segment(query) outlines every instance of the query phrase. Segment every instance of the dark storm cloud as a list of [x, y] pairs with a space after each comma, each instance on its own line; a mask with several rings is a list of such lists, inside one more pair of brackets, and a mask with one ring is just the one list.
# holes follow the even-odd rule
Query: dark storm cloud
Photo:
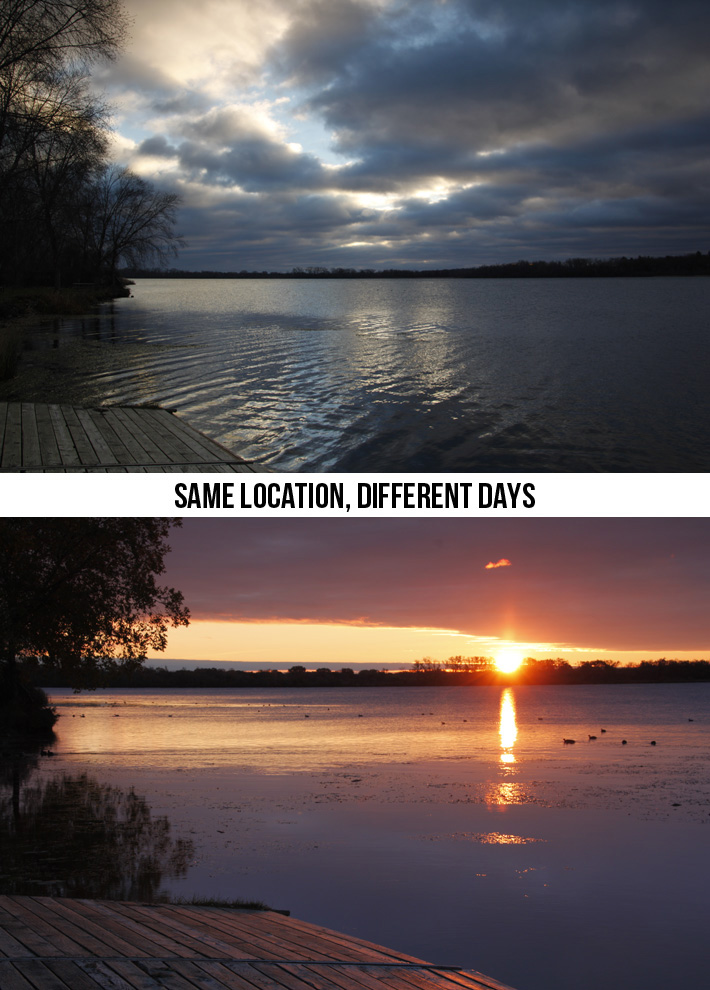
[[[172, 537], [173, 551], [168, 560], [168, 580], [183, 591], [195, 618], [278, 619], [353, 622], [364, 620], [373, 624], [446, 628], [468, 633], [614, 649], [646, 649], [707, 650], [710, 643], [707, 603], [710, 586], [710, 523], [706, 520], [369, 520], [219, 520], [188, 520]], [[486, 570], [486, 563], [506, 558], [512, 566]]]
[[[235, 194], [218, 206], [197, 204], [183, 209], [181, 213], [181, 231], [187, 239], [194, 254], [196, 268], [212, 267], [218, 270], [267, 269], [277, 264], [285, 268], [316, 263], [332, 263], [332, 249], [345, 232], [355, 227], [368, 211], [359, 210], [342, 198], [317, 194], [301, 195], [275, 192], [265, 198], [246, 194]], [[212, 220], [207, 231], [204, 219], [207, 210]], [[201, 261], [209, 253], [209, 266]]]
[[281, 71], [297, 78], [298, 82], [317, 83], [340, 73], [364, 48], [378, 44], [382, 28], [371, 5], [355, 0], [341, 0], [337, 3], [327, 0], [317, 0], [302, 5], [288, 32], [284, 43], [275, 54], [275, 61]]
[[138, 155], [154, 155], [177, 158], [184, 174], [208, 184], [237, 185], [249, 192], [278, 189], [291, 190], [321, 188], [328, 183], [327, 173], [315, 156], [295, 150], [278, 137], [265, 132], [247, 112], [233, 107], [188, 119], [182, 123], [179, 129], [185, 140], [172, 144], [162, 135], [144, 140], [137, 149]]
[[[704, 37], [710, 27], [710, 7], [699, 3], [556, 2], [491, 4], [462, 1], [443, 5], [449, 13], [439, 32], [407, 44], [406, 32], [395, 30], [402, 6], [379, 11], [366, 4], [347, 4], [348, 20], [358, 22], [358, 30], [344, 41], [337, 18], [318, 19], [321, 4], [308, 5], [279, 46], [278, 65], [294, 80], [312, 88], [306, 106], [321, 115], [336, 136], [337, 150], [358, 158], [340, 177], [344, 188], [387, 188], [437, 177], [486, 183], [471, 199], [475, 216], [494, 216], [502, 204], [528, 197], [555, 198], [567, 213], [567, 196], [577, 203], [631, 199], [628, 208], [615, 206], [601, 211], [633, 220], [641, 201], [645, 223], [687, 222], [688, 179], [698, 179], [705, 200], [707, 188], [701, 177], [707, 165], [708, 121], [698, 113], [705, 109], [708, 74]], [[420, 217], [452, 219], [468, 197], [452, 197], [448, 210], [419, 208]], [[413, 4], [421, 18], [438, 5]], [[694, 168], [688, 166], [698, 152], [703, 157]], [[494, 200], [488, 210], [483, 201], [490, 194]], [[507, 204], [501, 212], [509, 216], [514, 210]], [[512, 183], [509, 196], [499, 191]]]
[[156, 135], [143, 141], [138, 147], [138, 154], [145, 156], [153, 156], [169, 158], [176, 157], [178, 153], [177, 148], [170, 144], [164, 135]]
[[[156, 133], [139, 143], [135, 159], [163, 158], [183, 181], [188, 248], [181, 258], [185, 267], [218, 267], [231, 252], [229, 268], [288, 267], [291, 263], [388, 267], [398, 265], [445, 267], [530, 258], [705, 251], [710, 215], [710, 117], [708, 113], [710, 4], [696, 0], [535, 0], [302, 0], [297, 5], [272, 0], [284, 17], [278, 38], [248, 69], [249, 86], [228, 90], [179, 84], [164, 70], [128, 58], [110, 70], [113, 83], [132, 78], [134, 90], [155, 116]], [[220, 63], [221, 79], [239, 76]], [[322, 125], [334, 152], [325, 150]], [[171, 181], [161, 167], [158, 182]]]
[[215, 183], [237, 184], [249, 192], [275, 189], [301, 189], [322, 186], [324, 178], [322, 168], [316, 157], [292, 151], [281, 143], [260, 138], [238, 140], [230, 149], [217, 151], [204, 144], [185, 142], [178, 146], [177, 151], [180, 164], [188, 175], [198, 174]]

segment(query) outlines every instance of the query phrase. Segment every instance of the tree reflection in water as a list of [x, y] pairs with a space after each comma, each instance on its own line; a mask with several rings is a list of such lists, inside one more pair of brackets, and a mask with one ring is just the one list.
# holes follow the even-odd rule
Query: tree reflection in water
[[104, 784], [85, 774], [75, 776], [67, 775], [23, 786], [23, 780], [31, 775], [36, 756], [17, 753], [3, 756], [0, 781], [0, 893], [135, 900], [160, 900], [163, 880], [185, 876], [195, 848], [190, 840], [172, 839], [170, 821], [165, 816], [153, 817], [145, 799], [134, 792]]

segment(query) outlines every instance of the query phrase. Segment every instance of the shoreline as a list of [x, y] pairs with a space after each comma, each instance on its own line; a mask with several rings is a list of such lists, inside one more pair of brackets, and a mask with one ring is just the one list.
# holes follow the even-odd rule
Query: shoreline
[[[615, 667], [602, 661], [589, 669], [582, 667], [558, 667], [551, 670], [519, 670], [510, 676], [497, 671], [397, 670], [363, 669], [356, 671], [347, 667], [336, 670], [324, 667], [309, 671], [299, 666], [285, 670], [233, 670], [210, 667], [170, 669], [158, 666], [143, 667], [129, 675], [118, 675], [101, 687], [106, 690], [243, 689], [375, 688], [440, 687], [519, 687], [610, 686], [660, 684], [697, 684], [710, 682], [710, 661], [700, 659], [691, 661], [643, 661], [639, 664]], [[70, 687], [47, 668], [28, 671], [34, 683], [45, 690], [66, 689]]]
[[18, 318], [75, 315], [90, 315], [93, 307], [116, 298], [129, 297], [132, 281], [121, 279], [120, 283], [110, 286], [103, 286], [92, 284], [83, 284], [57, 288], [45, 286], [5, 286], [0, 289], [0, 324]]
[[0, 384], [12, 381], [20, 364], [24, 345], [25, 332], [42, 320], [72, 316], [92, 316], [99, 306], [115, 299], [129, 297], [131, 280], [121, 279], [119, 283], [109, 286], [87, 285], [76, 285], [58, 289], [45, 286], [0, 286]]

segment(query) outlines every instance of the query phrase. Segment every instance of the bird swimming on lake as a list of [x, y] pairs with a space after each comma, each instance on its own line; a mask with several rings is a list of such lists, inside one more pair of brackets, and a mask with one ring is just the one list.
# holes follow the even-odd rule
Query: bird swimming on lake
[[574, 739], [568, 738], [563, 738], [563, 743], [566, 744], [574, 744], [576, 741]]

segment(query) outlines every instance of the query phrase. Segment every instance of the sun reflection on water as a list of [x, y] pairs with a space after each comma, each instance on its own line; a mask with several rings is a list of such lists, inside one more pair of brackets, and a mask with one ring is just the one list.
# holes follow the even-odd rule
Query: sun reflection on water
[[506, 688], [501, 695], [499, 730], [501, 749], [500, 762], [506, 764], [515, 763], [515, 756], [513, 752], [513, 748], [517, 739], [518, 732], [516, 720], [516, 713], [514, 695], [511, 688]]

